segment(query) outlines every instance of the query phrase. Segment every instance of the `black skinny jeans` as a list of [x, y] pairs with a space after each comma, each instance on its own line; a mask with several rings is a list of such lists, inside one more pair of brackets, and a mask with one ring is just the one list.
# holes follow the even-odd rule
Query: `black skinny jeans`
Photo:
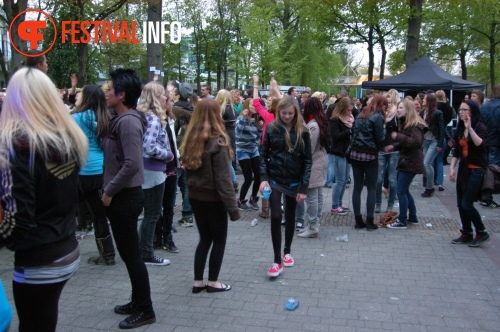
[[144, 207], [144, 195], [141, 187], [136, 187], [123, 190], [115, 195], [112, 199], [110, 206], [106, 207], [106, 213], [111, 224], [112, 229], [116, 245], [121, 258], [125, 262], [130, 279], [132, 288], [132, 300], [140, 311], [147, 312], [153, 310], [150, 292], [150, 287], [148, 271], [141, 257], [138, 232], [138, 218]]
[[457, 193], [457, 204], [462, 226], [462, 230], [467, 233], [473, 233], [472, 224], [477, 232], [483, 232], [485, 228], [480, 215], [476, 208], [474, 206], [474, 202], [476, 201], [481, 189], [485, 172], [485, 169], [480, 168], [474, 169], [475, 168], [469, 169], [464, 167], [459, 169], [459, 172], [467, 172], [467, 189], [465, 193], [457, 181], [456, 187]]
[[36, 284], [24, 284], [13, 281], [13, 293], [17, 312], [19, 319], [19, 332], [29, 332], [33, 331], [48, 332], [52, 332], [56, 331], [58, 316], [58, 305], [61, 293], [67, 281], [67, 280], [58, 283], [34, 285]]
[[100, 198], [100, 190], [102, 190], [103, 182], [103, 174], [98, 174], [100, 175], [79, 176], [79, 185], [82, 192], [85, 202], [89, 208], [91, 215], [96, 239], [105, 239], [111, 235], [106, 216], [106, 210]]
[[244, 200], [251, 184], [253, 180], [252, 195], [254, 199], [257, 195], [260, 185], [260, 156], [258, 156], [250, 159], [239, 160], [239, 164], [241, 168], [244, 178], [244, 182], [241, 188], [240, 193], [240, 201]]
[[[274, 254], [274, 263], [282, 264], [281, 247], [281, 241], [282, 237], [281, 232], [281, 222], [282, 218], [281, 201], [282, 193], [276, 189], [274, 187], [270, 197], [271, 221], [271, 232]], [[285, 219], [286, 223], [285, 228], [285, 240], [284, 255], [291, 253], [291, 246], [295, 230], [295, 213], [297, 204], [296, 197], [291, 197], [284, 194], [285, 200], [284, 204], [285, 212]]]
[[352, 165], [354, 182], [354, 186], [352, 196], [352, 202], [353, 206], [354, 214], [357, 217], [361, 216], [361, 193], [363, 189], [365, 178], [366, 180], [367, 189], [366, 208], [366, 212], [367, 218], [371, 218], [373, 222], [375, 206], [376, 198], [376, 187], [378, 175], [378, 167], [366, 167], [357, 163]]
[[200, 237], [198, 245], [195, 252], [194, 267], [194, 280], [203, 280], [205, 266], [209, 250], [212, 247], [210, 255], [208, 281], [215, 282], [218, 278], [224, 256], [228, 227], [228, 216], [227, 211], [223, 202], [206, 202], [190, 199], [191, 204]]
[[164, 243], [169, 235], [171, 235], [173, 221], [175, 200], [176, 200], [177, 180], [176, 174], [166, 177], [163, 199], [163, 212], [157, 224], [157, 228], [156, 233], [158, 235], [162, 234], [163, 239]]

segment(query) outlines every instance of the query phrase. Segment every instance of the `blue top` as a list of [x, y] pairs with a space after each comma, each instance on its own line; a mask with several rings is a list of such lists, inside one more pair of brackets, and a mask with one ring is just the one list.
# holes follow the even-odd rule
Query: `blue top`
[[104, 155], [102, 150], [99, 146], [97, 136], [97, 122], [96, 117], [94, 112], [89, 109], [84, 112], [80, 112], [72, 115], [73, 118], [82, 130], [86, 136], [88, 140], [89, 144], [88, 156], [87, 164], [81, 168], [79, 174], [82, 175], [96, 175], [103, 174], [103, 169]]

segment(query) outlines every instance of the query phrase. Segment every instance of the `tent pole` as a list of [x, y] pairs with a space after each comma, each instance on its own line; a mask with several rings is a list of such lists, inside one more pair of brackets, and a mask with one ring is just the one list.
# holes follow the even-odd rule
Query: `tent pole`
[[453, 90], [450, 90], [450, 105], [453, 106]]

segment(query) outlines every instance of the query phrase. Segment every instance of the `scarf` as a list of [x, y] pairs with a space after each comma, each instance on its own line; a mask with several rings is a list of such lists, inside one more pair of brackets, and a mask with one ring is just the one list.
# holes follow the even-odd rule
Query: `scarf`
[[344, 115], [339, 116], [339, 118], [346, 127], [351, 128], [354, 122], [354, 117], [351, 113], [349, 116], [342, 116]]

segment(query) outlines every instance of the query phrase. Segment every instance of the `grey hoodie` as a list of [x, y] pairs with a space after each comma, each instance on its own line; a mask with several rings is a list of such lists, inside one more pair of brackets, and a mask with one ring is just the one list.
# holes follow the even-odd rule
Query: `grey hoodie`
[[112, 117], [110, 123], [109, 132], [104, 144], [104, 191], [108, 196], [112, 197], [123, 189], [136, 187], [142, 185], [144, 181], [144, 169], [142, 155], [142, 149], [143, 137], [147, 124], [147, 120], [143, 112], [132, 109], [118, 116], [115, 110], [109, 110]]

